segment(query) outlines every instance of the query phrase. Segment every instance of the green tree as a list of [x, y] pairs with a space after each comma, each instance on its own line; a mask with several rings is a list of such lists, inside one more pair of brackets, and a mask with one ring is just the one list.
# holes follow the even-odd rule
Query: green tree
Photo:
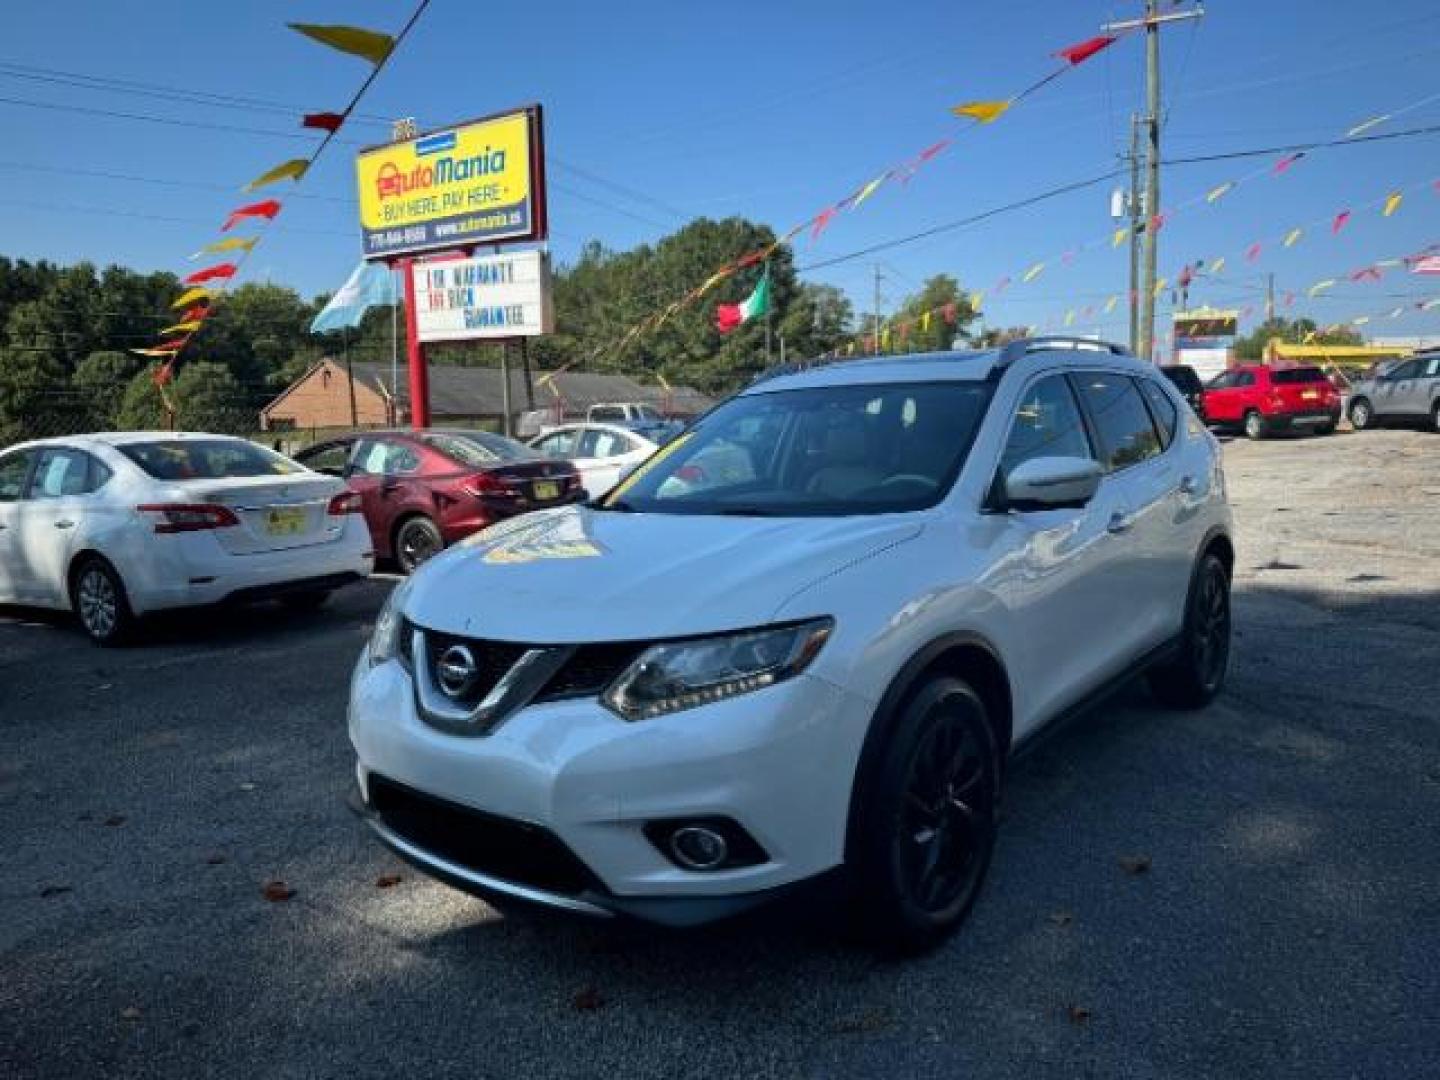
[[131, 379], [146, 365], [143, 359], [130, 353], [106, 350], [92, 353], [77, 366], [71, 380], [72, 389], [83, 404], [87, 415], [87, 427], [97, 430], [113, 430], [118, 423], [124, 392]]
[[82, 403], [69, 388], [64, 356], [59, 351], [21, 346], [0, 347], [0, 446], [26, 439], [73, 433], [86, 428], [86, 412]]
[[1357, 331], [1346, 327], [1320, 329], [1314, 321], [1304, 317], [1293, 320], [1277, 317], [1262, 322], [1251, 334], [1237, 338], [1235, 348], [1237, 359], [1253, 362], [1263, 359], [1265, 347], [1271, 340], [1276, 339], [1292, 344], [1343, 345], [1359, 345], [1364, 340]]
[[[956, 278], [944, 273], [927, 278], [918, 293], [907, 298], [890, 322], [889, 351], [905, 353], [950, 350], [957, 338], [966, 336], [966, 328], [978, 317], [970, 295], [962, 289]], [[946, 317], [952, 310], [954, 314], [953, 321]], [[928, 326], [924, 315], [929, 312]]]
[[146, 369], [134, 375], [126, 386], [121, 399], [115, 425], [119, 430], [163, 430], [169, 427], [170, 421], [161, 392], [154, 382], [152, 370]]
[[176, 425], [186, 430], [233, 434], [244, 434], [258, 429], [258, 417], [241, 385], [223, 364], [201, 362], [185, 365], [171, 386], [176, 408]]

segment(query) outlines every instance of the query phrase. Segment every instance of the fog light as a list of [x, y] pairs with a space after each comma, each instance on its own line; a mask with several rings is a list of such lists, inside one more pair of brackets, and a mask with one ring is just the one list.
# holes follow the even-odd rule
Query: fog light
[[688, 869], [697, 870], [712, 870], [722, 866], [729, 853], [729, 846], [721, 834], [707, 827], [695, 825], [688, 825], [677, 829], [670, 835], [669, 846], [672, 854], [678, 863]]

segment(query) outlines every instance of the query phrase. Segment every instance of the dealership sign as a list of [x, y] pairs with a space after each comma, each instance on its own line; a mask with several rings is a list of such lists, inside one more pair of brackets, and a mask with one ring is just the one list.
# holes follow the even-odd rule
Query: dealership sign
[[360, 152], [356, 164], [364, 256], [370, 260], [423, 252], [503, 242], [543, 239], [547, 236], [541, 110], [536, 105], [516, 112], [475, 121]]
[[541, 251], [533, 250], [466, 259], [416, 263], [412, 268], [417, 333], [420, 342], [527, 337], [553, 332], [554, 320], [548, 259]]

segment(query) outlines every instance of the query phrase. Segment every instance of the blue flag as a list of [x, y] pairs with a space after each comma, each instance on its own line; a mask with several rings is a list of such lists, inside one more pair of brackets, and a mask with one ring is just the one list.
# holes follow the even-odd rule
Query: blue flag
[[396, 298], [393, 276], [387, 265], [361, 262], [310, 325], [310, 332], [317, 333], [358, 326], [366, 310], [370, 307], [393, 304]]

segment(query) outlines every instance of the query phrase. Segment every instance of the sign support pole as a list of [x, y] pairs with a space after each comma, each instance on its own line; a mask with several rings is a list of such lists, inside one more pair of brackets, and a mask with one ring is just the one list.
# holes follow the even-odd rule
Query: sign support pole
[[513, 428], [512, 419], [513, 409], [510, 374], [510, 341], [506, 339], [500, 342], [500, 349], [502, 396], [502, 433], [508, 437], [513, 436]]
[[423, 345], [418, 338], [416, 298], [413, 272], [414, 258], [405, 257], [398, 260], [397, 264], [404, 279], [404, 292], [407, 338], [407, 356], [411, 425], [416, 430], [430, 426], [430, 404], [427, 369]]

